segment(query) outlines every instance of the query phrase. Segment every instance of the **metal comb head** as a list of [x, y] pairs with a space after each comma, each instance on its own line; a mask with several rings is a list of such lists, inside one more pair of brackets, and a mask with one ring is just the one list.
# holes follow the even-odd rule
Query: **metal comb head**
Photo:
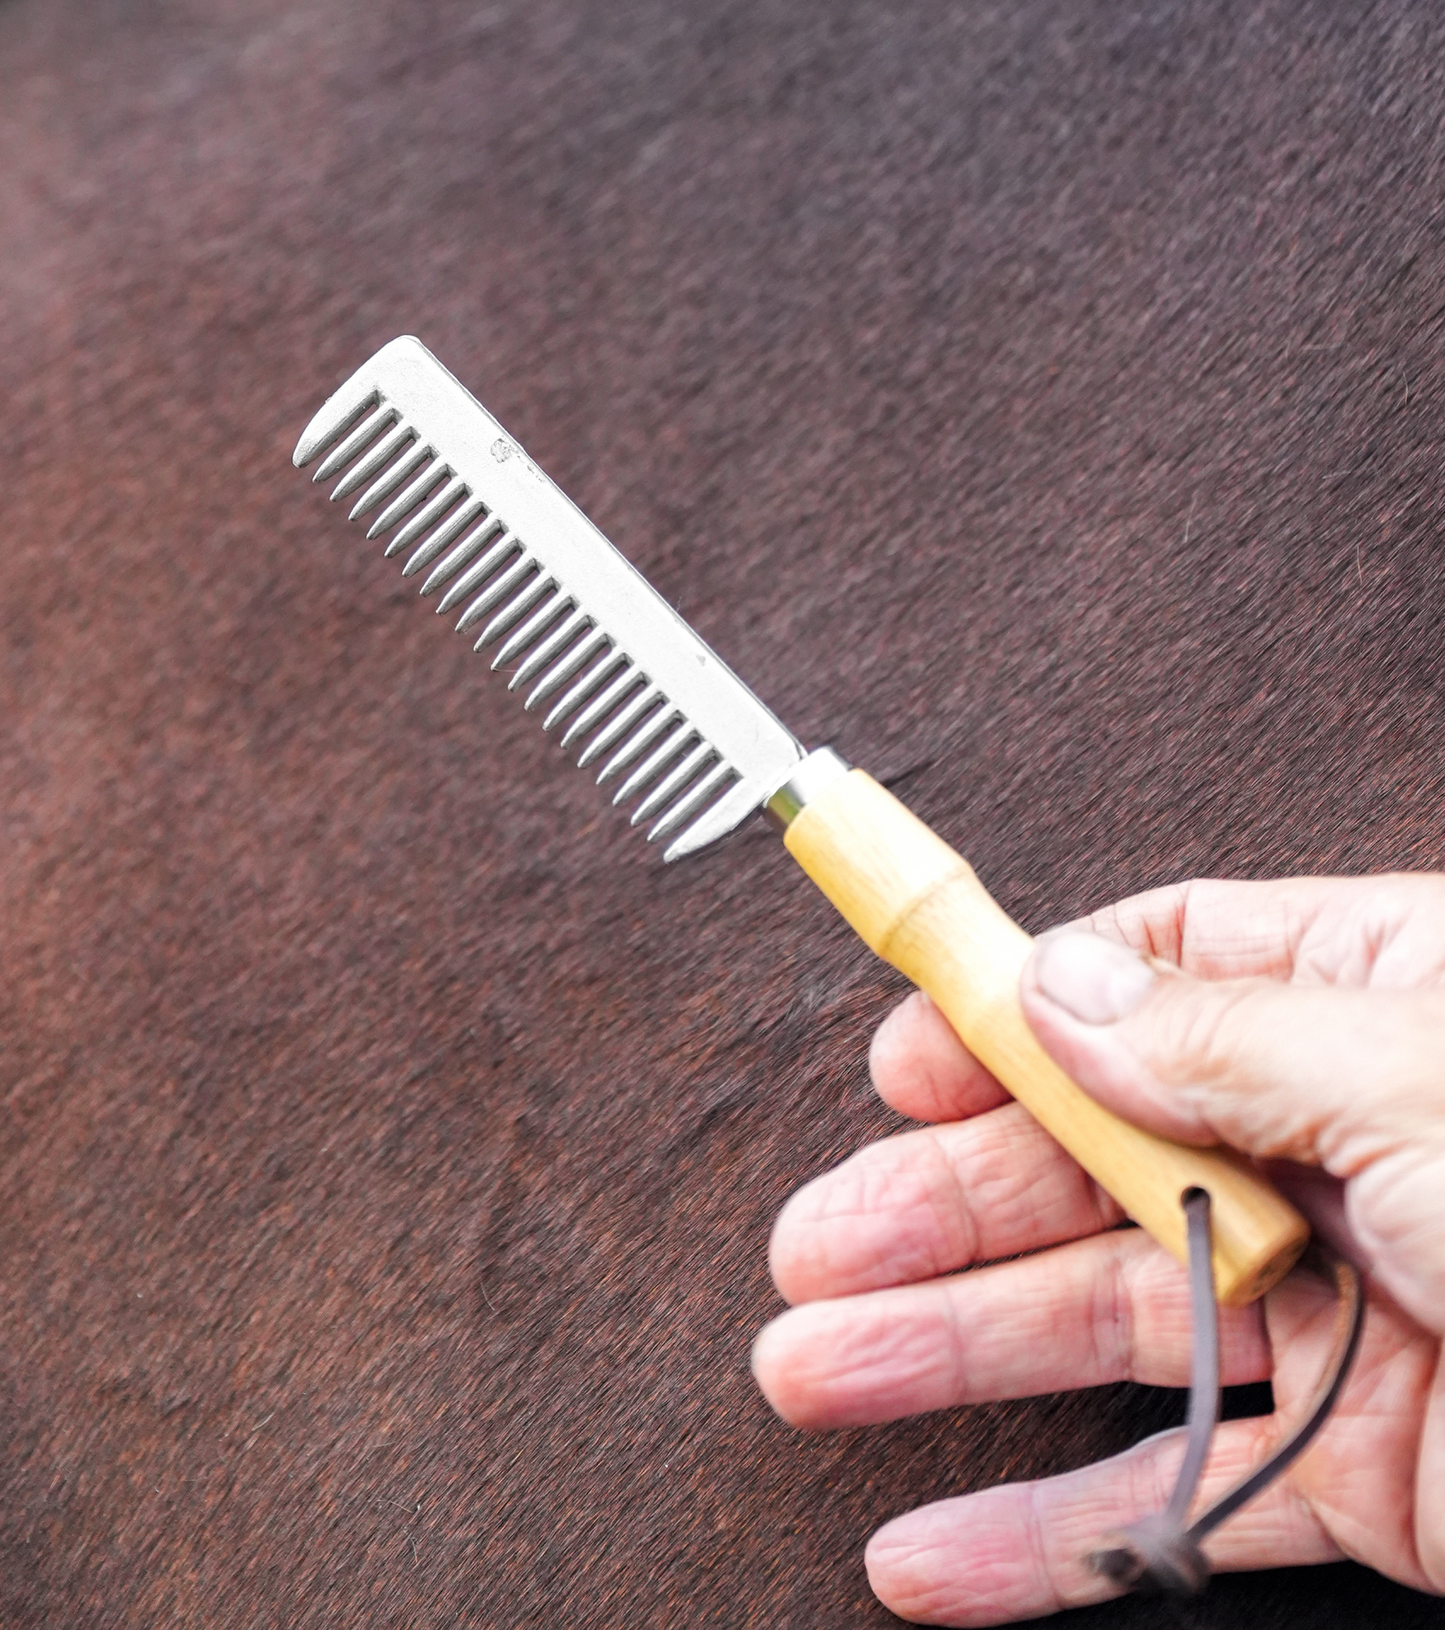
[[332, 500], [356, 495], [351, 519], [376, 512], [367, 537], [390, 536], [386, 556], [409, 550], [404, 576], [427, 570], [420, 593], [441, 592], [438, 613], [461, 607], [457, 631], [478, 630], [477, 651], [499, 641], [492, 668], [515, 666], [509, 688], [531, 685], [526, 709], [549, 702], [542, 729], [560, 728], [562, 746], [579, 749], [579, 766], [604, 758], [597, 781], [623, 776], [613, 803], [638, 799], [631, 823], [651, 822], [648, 840], [672, 837], [664, 858], [673, 861], [726, 835], [769, 798], [805, 756], [800, 744], [436, 358], [412, 337], [388, 343], [335, 392], [307, 426], [293, 457], [298, 468], [324, 455], [314, 480], [340, 476]]

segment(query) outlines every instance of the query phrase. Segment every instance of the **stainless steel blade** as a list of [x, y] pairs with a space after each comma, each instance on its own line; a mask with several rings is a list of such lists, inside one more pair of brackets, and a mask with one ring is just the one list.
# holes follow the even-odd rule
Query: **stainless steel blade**
[[639, 759], [617, 800], [640, 799], [633, 823], [653, 817], [649, 839], [665, 838], [687, 823], [664, 851], [669, 862], [722, 838], [771, 797], [805, 756], [803, 747], [439, 361], [416, 339], [402, 336], [385, 346], [336, 391], [309, 423], [293, 455], [298, 468], [327, 453], [315, 480], [340, 476], [333, 500], [365, 489], [350, 514], [354, 520], [385, 503], [368, 537], [398, 528], [386, 554], [412, 549], [407, 575], [445, 554], [424, 581], [423, 595], [452, 582], [438, 609], [448, 611], [466, 599], [457, 628], [466, 631], [487, 616], [477, 650], [509, 633], [493, 666], [516, 662], [514, 685], [532, 683], [528, 708], [568, 686], [546, 715], [544, 729], [569, 720], [562, 739], [585, 762], [612, 747], [600, 779]]

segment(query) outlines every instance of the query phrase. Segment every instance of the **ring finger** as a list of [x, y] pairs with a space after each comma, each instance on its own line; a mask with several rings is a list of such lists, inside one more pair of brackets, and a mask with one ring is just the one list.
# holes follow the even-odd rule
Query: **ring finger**
[[[1188, 1383], [1190, 1337], [1189, 1296], [1184, 1271], [1140, 1230], [1113, 1231], [1025, 1258], [936, 1280], [796, 1306], [764, 1328], [754, 1346], [753, 1369], [772, 1407], [794, 1425], [826, 1429], [881, 1422], [928, 1410], [1130, 1380], [1173, 1387]], [[1243, 1309], [1220, 1309], [1220, 1341], [1224, 1385], [1254, 1381], [1270, 1375], [1270, 1354], [1259, 1304]]]

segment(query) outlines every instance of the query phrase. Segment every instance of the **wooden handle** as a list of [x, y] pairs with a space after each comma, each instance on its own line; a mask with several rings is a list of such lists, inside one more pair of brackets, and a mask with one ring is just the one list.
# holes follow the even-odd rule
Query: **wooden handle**
[[1242, 1305], [1263, 1294], [1293, 1266], [1309, 1236], [1306, 1222], [1245, 1159], [1230, 1149], [1183, 1146], [1136, 1128], [1096, 1103], [1060, 1070], [1037, 1043], [1022, 1014], [1017, 985], [1033, 941], [993, 901], [966, 862], [893, 796], [863, 772], [854, 769], [830, 783], [793, 818], [783, 837], [789, 851], [870, 947], [929, 993], [969, 1048], [1048, 1131], [1143, 1227], [1181, 1262], [1187, 1261], [1186, 1221], [1180, 1198], [1191, 1187], [1206, 1189], [1211, 1197], [1216, 1295], [1225, 1304]]

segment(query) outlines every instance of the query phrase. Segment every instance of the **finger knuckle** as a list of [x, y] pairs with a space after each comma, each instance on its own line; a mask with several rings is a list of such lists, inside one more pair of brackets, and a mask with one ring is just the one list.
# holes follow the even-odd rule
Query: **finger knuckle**
[[1155, 1029], [1152, 1064], [1158, 1076], [1172, 1086], [1228, 1087], [1236, 1083], [1240, 1057], [1249, 1055], [1267, 1020], [1259, 991], [1248, 980], [1209, 984], [1182, 984], [1167, 992]]

